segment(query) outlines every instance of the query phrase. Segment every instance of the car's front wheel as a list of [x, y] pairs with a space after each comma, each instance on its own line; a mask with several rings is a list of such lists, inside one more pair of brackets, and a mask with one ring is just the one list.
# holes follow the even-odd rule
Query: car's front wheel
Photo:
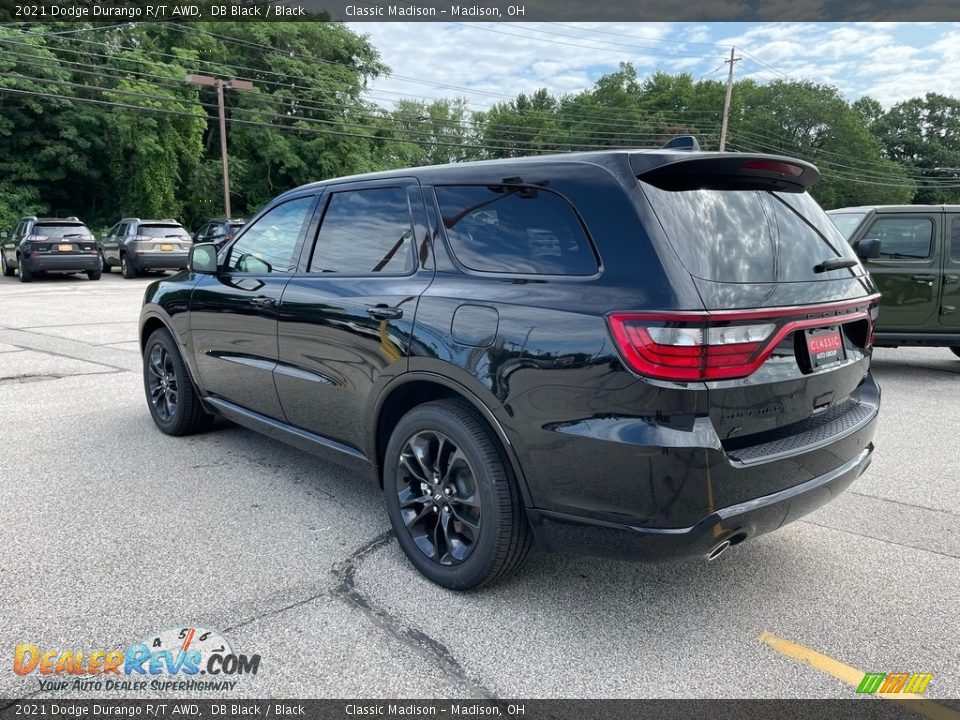
[[176, 436], [188, 435], [203, 431], [209, 427], [213, 418], [204, 408], [188, 374], [187, 368], [171, 335], [166, 329], [158, 329], [149, 336], [143, 355], [143, 371], [144, 385], [148, 406], [155, 423], [162, 432]]
[[110, 273], [111, 267], [107, 261], [104, 254], [103, 254], [102, 249], [99, 253], [101, 268], [101, 273]]
[[384, 489], [389, 516], [400, 546], [417, 569], [431, 581], [451, 589], [464, 590], [478, 587], [496, 580], [517, 568], [526, 556], [533, 541], [516, 481], [495, 436], [474, 409], [464, 401], [440, 400], [416, 407], [401, 419], [392, 433], [386, 452], [384, 466]]
[[6, 277], [13, 277], [16, 271], [14, 267], [9, 266], [4, 258], [0, 257], [0, 262], [3, 266], [3, 275]]
[[954, 346], [950, 347], [950, 349], [957, 357], [960, 357], [960, 346]]

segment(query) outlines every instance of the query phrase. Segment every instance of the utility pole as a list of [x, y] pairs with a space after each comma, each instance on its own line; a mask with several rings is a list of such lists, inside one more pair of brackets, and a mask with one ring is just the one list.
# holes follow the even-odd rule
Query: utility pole
[[215, 86], [217, 89], [222, 167], [224, 196], [224, 203], [226, 220], [231, 218], [228, 151], [227, 147], [224, 96], [224, 89], [251, 90], [254, 84], [246, 80], [216, 78], [211, 76], [188, 74], [185, 81], [190, 84], [205, 86]]
[[721, 131], [719, 143], [719, 152], [725, 152], [726, 139], [733, 84], [733, 77], [734, 63], [743, 58], [739, 57], [734, 57], [735, 49], [732, 45], [730, 53], [730, 59], [724, 62], [729, 64], [729, 70], [723, 111]]

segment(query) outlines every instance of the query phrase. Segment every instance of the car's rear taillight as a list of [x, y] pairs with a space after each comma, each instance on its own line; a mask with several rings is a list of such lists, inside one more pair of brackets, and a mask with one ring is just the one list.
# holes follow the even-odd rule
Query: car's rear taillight
[[[871, 321], [866, 307], [877, 302], [878, 296], [851, 301], [820, 305], [740, 311], [641, 313], [612, 313], [607, 316], [610, 331], [626, 364], [638, 374], [657, 379], [680, 381], [699, 381], [742, 378], [756, 371], [785, 337], [794, 330], [839, 325], [855, 321]], [[857, 305], [863, 308], [851, 312]]]
[[36, 234], [31, 234], [24, 238], [23, 242], [38, 243], [49, 242], [50, 237]]

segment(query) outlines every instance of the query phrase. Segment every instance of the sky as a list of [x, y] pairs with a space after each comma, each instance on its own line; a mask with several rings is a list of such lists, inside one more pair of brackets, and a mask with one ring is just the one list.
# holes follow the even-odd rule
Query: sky
[[544, 87], [555, 94], [573, 93], [592, 86], [599, 77], [617, 69], [619, 62], [633, 62], [642, 77], [655, 71], [691, 73], [694, 78], [725, 80], [730, 47], [736, 47], [735, 77], [766, 82], [777, 79], [805, 80], [836, 86], [850, 102], [868, 94], [886, 107], [929, 92], [960, 96], [960, 23], [444, 23], [422, 22], [418, 23], [347, 23], [355, 31], [368, 36], [394, 74], [373, 81], [368, 98], [384, 106], [401, 97], [465, 97], [474, 110]]

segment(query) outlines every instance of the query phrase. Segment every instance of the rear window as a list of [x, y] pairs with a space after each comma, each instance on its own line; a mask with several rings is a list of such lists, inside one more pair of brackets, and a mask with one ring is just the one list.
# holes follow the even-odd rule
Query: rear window
[[526, 274], [593, 275], [598, 268], [595, 256], [582, 226], [570, 205], [557, 194], [540, 188], [509, 186], [443, 186], [435, 188], [446, 232], [457, 260], [466, 267], [476, 271]]
[[861, 223], [867, 213], [830, 213], [828, 216], [844, 236], [849, 240]]
[[59, 239], [71, 236], [83, 236], [92, 234], [86, 226], [81, 224], [38, 224], [33, 225], [32, 233], [36, 235]]
[[140, 225], [137, 232], [137, 235], [154, 238], [167, 238], [190, 239], [189, 233], [182, 227], [173, 225]]
[[817, 274], [813, 268], [824, 260], [840, 256], [855, 259], [855, 255], [843, 236], [813, 199], [807, 193], [785, 193], [760, 190], [663, 190], [641, 181], [641, 186], [674, 249], [687, 269], [694, 276], [711, 281], [729, 283], [785, 282], [819, 280], [851, 276], [851, 269], [840, 269]]

